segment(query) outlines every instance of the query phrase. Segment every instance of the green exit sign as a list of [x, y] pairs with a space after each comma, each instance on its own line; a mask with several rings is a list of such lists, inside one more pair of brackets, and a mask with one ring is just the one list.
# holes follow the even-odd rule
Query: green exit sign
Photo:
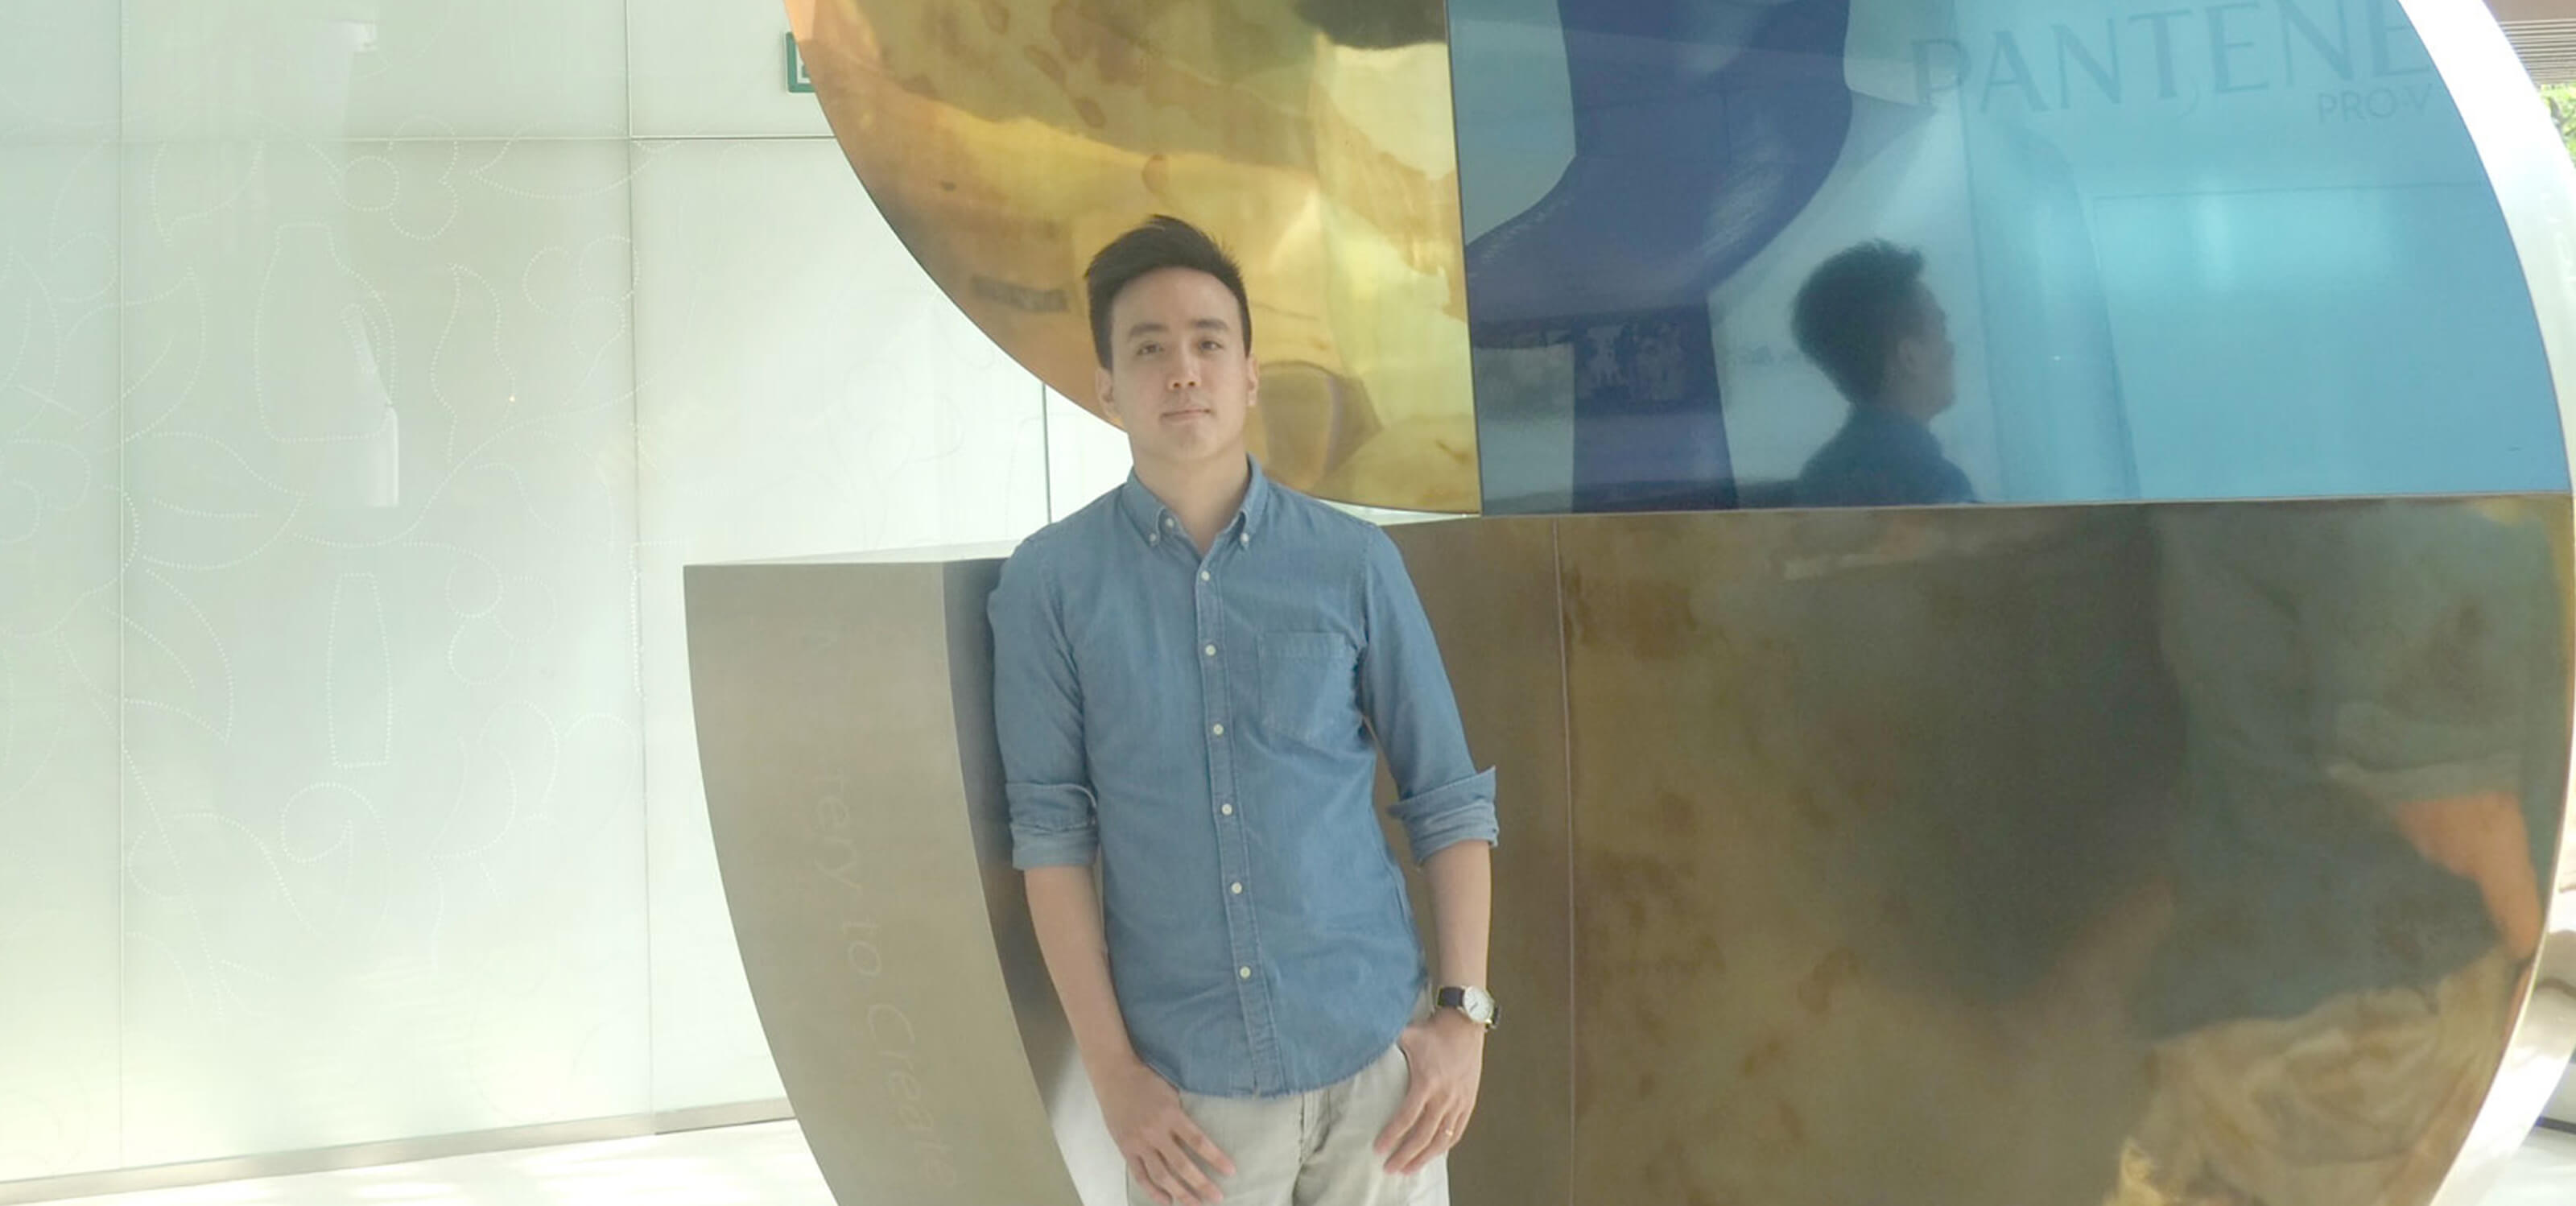
[[785, 54], [785, 71], [787, 91], [794, 93], [812, 93], [815, 89], [794, 36], [791, 32], [784, 36]]

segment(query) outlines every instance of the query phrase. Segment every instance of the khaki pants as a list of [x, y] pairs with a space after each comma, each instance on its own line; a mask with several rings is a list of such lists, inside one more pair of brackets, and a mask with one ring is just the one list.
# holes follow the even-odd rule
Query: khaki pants
[[2395, 989], [2341, 997], [2298, 1019], [2230, 1022], [2169, 1041], [2156, 1052], [2154, 1101], [2131, 1150], [2118, 1206], [2375, 1206], [2426, 1201], [2449, 1168], [2484, 1099], [2499, 1051], [2498, 1037], [2512, 1003], [2515, 968], [2502, 954], [2492, 954], [2428, 989]]
[[[1183, 1109], [1236, 1164], [1236, 1176], [1214, 1179], [1228, 1206], [1448, 1206], [1446, 1157], [1406, 1179], [1384, 1172], [1386, 1158], [1376, 1153], [1375, 1143], [1402, 1103], [1410, 1086], [1409, 1067], [1399, 1047], [1393, 1048], [1351, 1079], [1313, 1092], [1277, 1099], [1229, 1099], [1182, 1093]], [[1151, 1206], [1156, 1199], [1130, 1178], [1130, 1206]]]

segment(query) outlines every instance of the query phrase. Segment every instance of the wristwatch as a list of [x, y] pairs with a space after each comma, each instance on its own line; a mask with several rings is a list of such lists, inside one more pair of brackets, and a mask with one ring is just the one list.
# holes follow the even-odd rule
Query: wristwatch
[[1442, 987], [1437, 992], [1434, 1003], [1440, 1008], [1457, 1010], [1473, 1021], [1490, 1031], [1498, 1025], [1498, 1009], [1494, 998], [1487, 990], [1476, 987]]

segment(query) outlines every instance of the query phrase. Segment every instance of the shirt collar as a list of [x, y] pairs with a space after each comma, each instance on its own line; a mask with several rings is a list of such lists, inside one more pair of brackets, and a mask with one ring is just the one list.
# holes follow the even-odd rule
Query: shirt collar
[[1853, 407], [1846, 427], [1857, 435], [1873, 439], [1893, 441], [1909, 448], [1939, 448], [1938, 441], [1927, 424], [1888, 407], [1873, 405], [1859, 405]]
[[[1132, 471], [1119, 491], [1119, 506], [1139, 533], [1151, 542], [1158, 541], [1163, 533], [1180, 531], [1177, 517]], [[1247, 489], [1235, 522], [1240, 525], [1240, 537], [1247, 543], [1266, 516], [1274, 493], [1257, 458], [1248, 458], [1249, 476]]]

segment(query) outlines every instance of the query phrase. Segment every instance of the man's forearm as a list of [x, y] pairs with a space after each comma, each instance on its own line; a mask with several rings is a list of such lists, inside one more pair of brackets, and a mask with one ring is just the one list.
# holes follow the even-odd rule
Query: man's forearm
[[2475, 884], [2484, 898], [2491, 920], [2507, 952], [2517, 960], [2534, 956], [2544, 936], [2546, 903], [2536, 871], [2529, 829], [2518, 795], [2497, 791], [2410, 802], [2397, 808], [2393, 817], [2401, 834], [2428, 861]]
[[1107, 955], [1100, 903], [1091, 867], [1040, 867], [1025, 873], [1026, 891], [1042, 954], [1086, 1066], [1096, 1077], [1104, 1070], [1136, 1059], [1114, 992]]
[[1437, 950], [1435, 970], [1437, 986], [1488, 987], [1492, 888], [1491, 845], [1481, 839], [1458, 842], [1434, 854], [1424, 866], [1432, 891]]

